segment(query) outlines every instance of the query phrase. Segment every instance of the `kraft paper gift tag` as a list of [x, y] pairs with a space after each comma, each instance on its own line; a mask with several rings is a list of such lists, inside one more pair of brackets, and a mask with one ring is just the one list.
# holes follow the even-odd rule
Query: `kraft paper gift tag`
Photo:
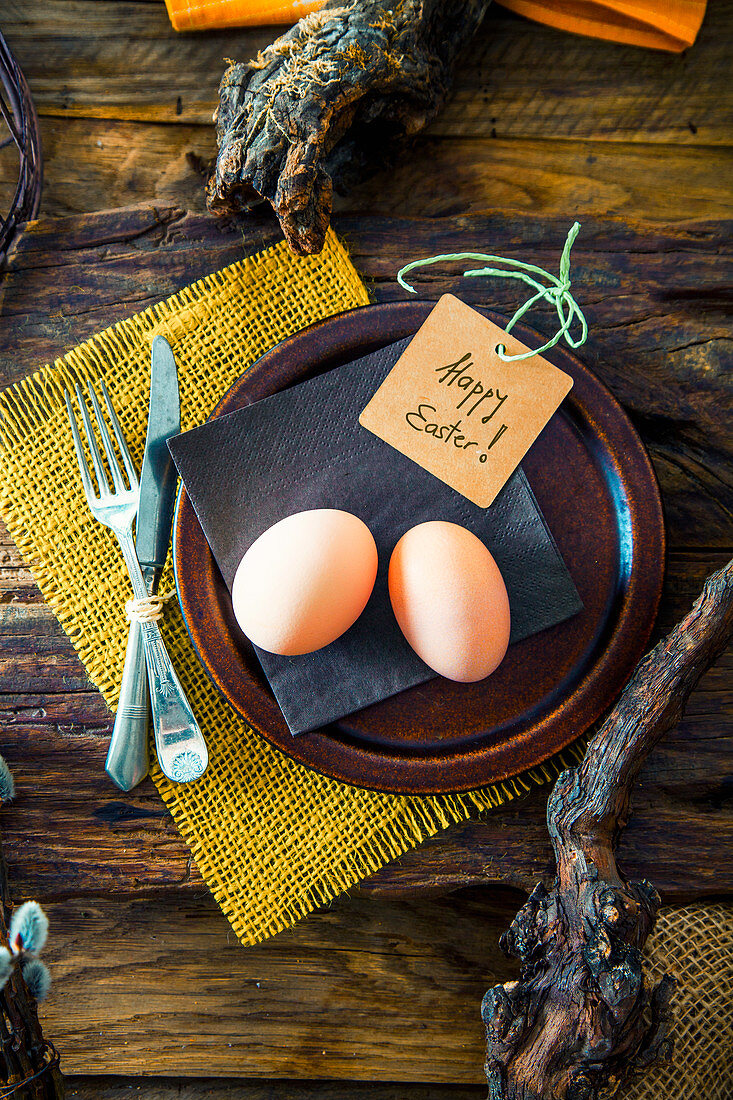
[[483, 509], [489, 507], [573, 385], [570, 377], [537, 354], [523, 360], [503, 361], [498, 350], [515, 357], [531, 350], [453, 295], [442, 296], [360, 416], [361, 424]]

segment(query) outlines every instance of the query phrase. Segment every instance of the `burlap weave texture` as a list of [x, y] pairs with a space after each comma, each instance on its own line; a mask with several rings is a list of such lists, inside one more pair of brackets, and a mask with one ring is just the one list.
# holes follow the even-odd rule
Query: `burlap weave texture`
[[733, 1096], [733, 923], [733, 907], [729, 904], [700, 904], [678, 908], [662, 909], [645, 951], [649, 977], [657, 982], [666, 973], [677, 982], [671, 1003], [673, 1019], [671, 1035], [675, 1041], [672, 1062], [651, 1067], [623, 1093], [627, 1100], [731, 1100]]
[[[79, 380], [104, 378], [139, 470], [145, 440], [152, 338], [160, 333], [170, 340], [179, 366], [183, 430], [202, 422], [238, 376], [277, 341], [335, 312], [368, 303], [367, 293], [337, 238], [331, 233], [318, 257], [295, 258], [283, 243], [201, 280], [162, 303], [109, 328], [0, 396], [0, 512], [42, 591], [74, 645], [89, 674], [112, 709], [118, 700], [127, 630], [123, 607], [131, 590], [114, 535], [94, 521], [84, 501], [63, 400], [63, 387]], [[169, 604], [162, 627], [168, 649], [210, 746], [210, 768], [195, 785], [173, 785], [154, 766], [152, 776], [210, 889], [242, 942], [254, 943], [286, 927], [439, 830], [479, 809], [495, 806], [557, 772], [558, 760], [511, 782], [466, 795], [416, 798], [367, 792], [324, 778], [289, 760], [249, 730], [218, 693], [197, 660], [175, 604]], [[160, 588], [173, 587], [169, 563]]]

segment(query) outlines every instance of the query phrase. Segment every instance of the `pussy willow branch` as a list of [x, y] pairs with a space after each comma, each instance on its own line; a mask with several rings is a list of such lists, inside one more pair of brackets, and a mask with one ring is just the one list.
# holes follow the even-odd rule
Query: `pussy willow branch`
[[[21, 974], [20, 967], [16, 968], [0, 994], [0, 1041], [3, 1049], [0, 1058], [0, 1091], [16, 1084], [18, 1100], [63, 1100], [65, 1093], [63, 1079], [56, 1065], [47, 1066], [48, 1050], [39, 1021], [35, 1002], [31, 996]], [[0, 942], [7, 943], [11, 906], [6, 865], [0, 840]]]

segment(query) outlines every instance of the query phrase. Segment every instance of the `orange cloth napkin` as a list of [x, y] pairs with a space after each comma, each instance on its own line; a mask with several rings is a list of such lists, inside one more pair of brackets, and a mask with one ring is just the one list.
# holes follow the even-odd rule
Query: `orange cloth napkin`
[[[679, 52], [692, 45], [700, 28], [707, 0], [580, 0], [498, 0], [503, 6], [531, 19], [569, 31], [619, 42]], [[274, 24], [292, 24], [302, 17], [323, 7], [324, 0], [165, 0], [172, 25], [178, 31]]]
[[259, 0], [166, 0], [169, 17], [174, 29], [178, 31], [186, 31], [245, 26], [295, 23], [302, 17], [323, 7], [326, 0]]
[[503, 6], [519, 14], [545, 24], [576, 33], [622, 43], [680, 52], [694, 44], [706, 10], [706, 0], [496, 0]]

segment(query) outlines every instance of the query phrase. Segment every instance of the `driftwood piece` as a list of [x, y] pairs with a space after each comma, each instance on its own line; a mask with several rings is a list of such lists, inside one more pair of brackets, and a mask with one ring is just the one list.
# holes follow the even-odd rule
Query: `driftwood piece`
[[321, 250], [330, 219], [333, 183], [343, 187], [383, 163], [388, 148], [394, 149], [394, 140], [415, 134], [439, 111], [450, 89], [457, 57], [475, 33], [489, 4], [486, 0], [353, 0], [344, 4], [332, 0], [326, 8], [303, 19], [250, 62], [230, 64], [222, 79], [216, 119], [219, 150], [215, 171], [207, 188], [210, 210], [228, 214], [246, 209], [260, 195], [272, 204], [291, 248], [297, 253], [313, 253]]
[[709, 577], [691, 612], [640, 664], [615, 707], [591, 741], [583, 764], [560, 775], [548, 803], [547, 820], [558, 869], [552, 891], [538, 885], [501, 940], [503, 949], [522, 963], [521, 980], [492, 987], [483, 998], [482, 1013], [487, 1032], [487, 1073], [490, 1100], [596, 1100], [601, 1089], [621, 1085], [633, 1072], [671, 1053], [668, 1004], [673, 984], [667, 977], [652, 989], [643, 974], [642, 948], [654, 925], [661, 898], [650, 881], [627, 882], [616, 865], [614, 852], [628, 815], [630, 791], [649, 752], [682, 715], [684, 704], [703, 673], [733, 636], [733, 561]]

